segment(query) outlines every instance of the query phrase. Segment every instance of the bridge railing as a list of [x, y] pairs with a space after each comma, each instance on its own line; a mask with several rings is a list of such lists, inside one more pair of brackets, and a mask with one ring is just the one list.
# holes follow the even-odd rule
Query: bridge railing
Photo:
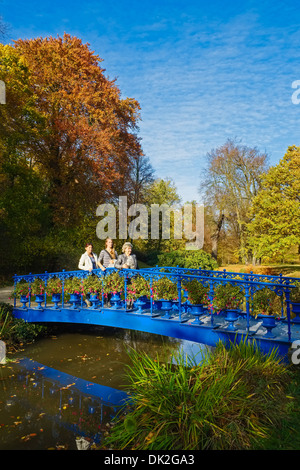
[[[92, 273], [83, 270], [69, 271], [64, 270], [59, 272], [19, 275], [14, 276], [15, 291], [14, 296], [14, 304], [16, 308], [16, 300], [21, 291], [20, 286], [26, 283], [28, 288], [27, 299], [28, 307], [32, 306], [33, 286], [40, 282], [42, 299], [40, 303], [46, 309], [48, 297], [50, 293], [49, 287], [53, 279], [59, 280], [61, 284], [61, 305], [64, 309], [68, 301], [66, 297], [65, 286], [70, 280], [79, 280], [82, 284], [95, 278], [102, 287], [100, 291], [100, 301], [103, 308], [105, 304], [105, 296], [107, 292], [107, 280], [111, 279], [111, 274], [119, 277], [123, 283], [122, 288], [123, 292], [124, 308], [127, 309], [128, 293], [136, 278], [142, 278], [147, 281], [148, 294], [147, 296], [150, 301], [150, 307], [151, 315], [156, 307], [155, 300], [155, 287], [159, 279], [167, 279], [177, 286], [176, 305], [180, 322], [189, 302], [185, 289], [189, 282], [197, 280], [207, 291], [206, 302], [207, 311], [211, 316], [211, 324], [213, 325], [217, 311], [214, 304], [215, 294], [219, 286], [225, 286], [225, 290], [230, 286], [236, 286], [243, 295], [243, 313], [246, 319], [247, 330], [250, 330], [250, 321], [253, 317], [253, 301], [255, 293], [263, 289], [268, 289], [280, 298], [281, 308], [281, 318], [287, 322], [289, 340], [291, 340], [291, 307], [290, 294], [296, 287], [295, 282], [300, 281], [300, 279], [285, 277], [281, 275], [277, 276], [248, 273], [238, 273], [223, 271], [213, 271], [200, 269], [191, 269], [176, 267], [157, 267], [135, 270], [110, 268], [105, 271], [98, 269], [92, 271]], [[81, 290], [80, 303], [83, 308], [85, 295]], [[110, 292], [114, 292], [114, 286]]]

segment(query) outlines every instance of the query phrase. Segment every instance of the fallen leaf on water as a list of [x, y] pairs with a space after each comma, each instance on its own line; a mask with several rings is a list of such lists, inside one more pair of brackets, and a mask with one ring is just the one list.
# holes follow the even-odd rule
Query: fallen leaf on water
[[25, 442], [31, 439], [31, 438], [36, 436], [38, 434], [34, 433], [30, 433], [32, 434], [29, 434], [25, 436], [21, 437], [21, 440], [24, 440]]
[[72, 384], [69, 384], [66, 386], [59, 389], [60, 390], [64, 390], [69, 388], [74, 385], [76, 384], [74, 383], [70, 383]]

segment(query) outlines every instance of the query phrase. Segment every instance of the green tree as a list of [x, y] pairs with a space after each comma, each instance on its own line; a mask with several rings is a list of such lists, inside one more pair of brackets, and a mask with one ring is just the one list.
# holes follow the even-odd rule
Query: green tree
[[[174, 183], [170, 178], [164, 179], [158, 179], [155, 180], [145, 193], [144, 199], [149, 211], [149, 222], [148, 226], [151, 231], [147, 245], [148, 250], [164, 251], [169, 250], [173, 247], [174, 249], [174, 216], [172, 211], [180, 209], [179, 205], [180, 201], [180, 196], [178, 195], [176, 187]], [[159, 223], [159, 234], [158, 239], [153, 239], [153, 229], [154, 219], [153, 215], [156, 207], [164, 207], [164, 205], [170, 209], [170, 238], [164, 238], [163, 231], [163, 218], [160, 216]], [[178, 241], [180, 244], [180, 240], [175, 241], [175, 243], [178, 247]]]
[[246, 261], [248, 256], [246, 226], [249, 221], [248, 212], [253, 199], [259, 190], [261, 184], [260, 175], [267, 169], [267, 154], [262, 154], [255, 148], [250, 148], [239, 144], [229, 139], [225, 144], [218, 148], [211, 151], [207, 156], [207, 165], [201, 180], [200, 192], [202, 193], [205, 203], [209, 208], [208, 214], [211, 225], [211, 248], [213, 257], [217, 259], [218, 251], [218, 244], [220, 237], [221, 230], [225, 228], [228, 233], [233, 232], [237, 241], [239, 254], [242, 261]]
[[49, 226], [49, 220], [48, 203], [46, 195], [47, 182], [37, 173], [32, 164], [32, 154], [28, 148], [28, 142], [35, 139], [40, 125], [43, 121], [43, 117], [36, 108], [35, 103], [36, 96], [31, 88], [31, 82], [30, 71], [23, 58], [13, 47], [0, 44], [0, 79], [6, 82], [6, 104], [0, 106], [0, 247], [2, 255], [0, 262], [0, 272], [9, 274], [13, 274], [16, 270], [25, 270], [33, 259], [39, 259], [39, 254], [36, 248]]
[[268, 172], [263, 175], [262, 180], [262, 187], [254, 199], [250, 213], [251, 221], [248, 225], [249, 243], [257, 257], [281, 258], [292, 246], [300, 244], [300, 147], [290, 146], [283, 158], [278, 165], [271, 167]]

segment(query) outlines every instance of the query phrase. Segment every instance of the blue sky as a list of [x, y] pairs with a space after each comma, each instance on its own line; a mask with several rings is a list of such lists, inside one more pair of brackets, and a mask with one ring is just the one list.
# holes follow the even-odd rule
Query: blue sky
[[238, 139], [243, 144], [268, 153], [272, 165], [278, 164], [289, 145], [299, 145], [300, 106], [292, 103], [292, 83], [300, 78], [300, 4], [294, 0], [277, 1], [259, 0], [231, 1], [157, 0], [117, 0], [113, 2], [101, 0], [72, 1], [0, 0], [0, 14], [9, 26], [7, 43], [15, 39], [62, 35], [66, 32], [79, 37], [104, 60], [102, 64], [109, 78], [115, 78], [123, 96], [135, 97], [141, 104], [140, 135], [144, 152], [149, 157], [158, 177], [173, 179], [183, 202], [194, 199], [200, 201], [198, 190], [207, 153], [226, 142], [228, 138]]

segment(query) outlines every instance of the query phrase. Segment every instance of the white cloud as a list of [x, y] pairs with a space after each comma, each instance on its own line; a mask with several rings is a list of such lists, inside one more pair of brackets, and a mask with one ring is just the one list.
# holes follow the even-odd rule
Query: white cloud
[[[103, 64], [110, 78], [116, 78], [123, 95], [137, 98], [142, 107], [140, 129], [144, 151], [150, 158], [159, 176], [173, 178], [183, 199], [196, 199], [200, 173], [205, 160], [206, 153], [222, 144], [229, 138], [240, 138], [245, 145], [254, 146], [271, 154], [271, 161], [275, 163], [282, 157], [288, 145], [299, 144], [300, 107], [291, 103], [291, 82], [300, 79], [299, 64], [300, 49], [299, 10], [296, 3], [288, 0], [277, 3], [268, 0], [237, 2], [190, 2], [182, 8], [181, 1], [164, 2], [159, 6], [154, 2], [143, 1], [143, 8], [134, 9], [137, 4], [118, 1], [111, 4], [91, 0], [69, 13], [69, 34], [75, 34], [91, 44], [91, 48], [104, 59]], [[65, 29], [66, 5], [61, 12], [55, 11], [52, 30], [44, 21], [40, 24], [23, 21], [23, 26], [15, 30], [20, 37], [30, 37], [48, 34], [63, 34]], [[27, 14], [23, 6], [22, 14]]]

